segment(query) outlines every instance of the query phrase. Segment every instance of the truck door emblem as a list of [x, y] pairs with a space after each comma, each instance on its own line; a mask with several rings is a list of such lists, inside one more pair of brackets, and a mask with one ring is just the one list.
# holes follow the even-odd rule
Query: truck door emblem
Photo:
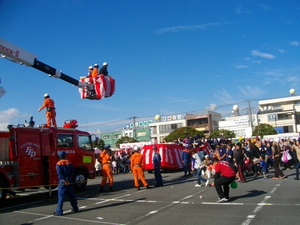
[[35, 157], [36, 156], [36, 152], [30, 147], [32, 146], [27, 146], [27, 148], [25, 152], [25, 153], [31, 157]]

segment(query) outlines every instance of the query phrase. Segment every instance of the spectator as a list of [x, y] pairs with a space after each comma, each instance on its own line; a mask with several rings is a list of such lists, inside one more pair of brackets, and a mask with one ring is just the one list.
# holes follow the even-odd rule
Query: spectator
[[216, 190], [219, 197], [218, 203], [227, 202], [229, 199], [229, 186], [235, 179], [236, 175], [236, 171], [232, 168], [234, 166], [229, 163], [225, 161], [220, 161], [216, 158], [214, 163], [215, 167], [215, 179], [211, 186], [214, 186]]
[[271, 178], [274, 179], [279, 179], [279, 178], [281, 179], [286, 178], [286, 177], [280, 169], [279, 167], [280, 165], [281, 155], [282, 157], [281, 149], [278, 143], [274, 141], [273, 144], [273, 156], [274, 162], [275, 176]]
[[190, 152], [191, 148], [191, 145], [187, 145], [187, 146], [182, 152], [181, 158], [183, 163], [184, 174], [183, 177], [190, 176], [191, 174], [191, 156]]

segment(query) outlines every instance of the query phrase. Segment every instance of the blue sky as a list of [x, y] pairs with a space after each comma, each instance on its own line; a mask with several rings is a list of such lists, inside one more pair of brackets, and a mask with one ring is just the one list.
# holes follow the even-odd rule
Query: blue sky
[[154, 118], [156, 114], [163, 115], [201, 110], [212, 107], [225, 116], [229, 116], [234, 104], [239, 105], [241, 114], [246, 113], [247, 100], [251, 100], [251, 105], [257, 112], [257, 100], [288, 96], [291, 88], [296, 90], [300, 83], [300, 2], [296, 0], [275, 0], [263, 1], [259, 0], [231, 1], [215, 0], [166, 0], [162, 1], [154, 0], [50, 0], [29, 0], [25, 1], [9, 0], [0, 0], [0, 37], [36, 55], [39, 60], [76, 79], [87, 74], [87, 67], [96, 63], [101, 64], [105, 61], [109, 63], [108, 71], [116, 80], [116, 91], [114, 96], [98, 101], [84, 100], [80, 99], [78, 88], [58, 79], [50, 78], [44, 73], [32, 68], [16, 64], [0, 58], [0, 84], [7, 92], [0, 100], [0, 130], [4, 130], [7, 124], [19, 124], [32, 115], [37, 124], [45, 123], [45, 113], [36, 111], [42, 105], [44, 93], [49, 93], [56, 103], [58, 124], [62, 125], [66, 119], [78, 119], [81, 129], [93, 132], [105, 132], [120, 128], [131, 121], [126, 119], [133, 116]]

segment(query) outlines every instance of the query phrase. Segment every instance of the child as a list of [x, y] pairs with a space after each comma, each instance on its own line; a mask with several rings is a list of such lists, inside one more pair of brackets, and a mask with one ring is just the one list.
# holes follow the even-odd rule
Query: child
[[115, 158], [112, 162], [113, 174], [118, 174], [117, 166], [117, 162]]
[[260, 156], [260, 162], [261, 174], [263, 175], [263, 179], [265, 179], [268, 177], [266, 175], [267, 165], [265, 161], [265, 157], [264, 156]]

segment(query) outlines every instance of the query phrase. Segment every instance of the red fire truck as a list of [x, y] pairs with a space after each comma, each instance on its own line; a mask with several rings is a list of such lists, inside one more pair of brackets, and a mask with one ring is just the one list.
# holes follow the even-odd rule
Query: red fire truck
[[12, 193], [14, 189], [19, 189], [23, 190], [27, 188], [42, 187], [54, 189], [57, 185], [57, 181], [56, 164], [59, 159], [57, 155], [58, 151], [66, 151], [67, 157], [72, 163], [75, 169], [75, 173], [73, 180], [75, 189], [79, 190], [85, 188], [87, 182], [87, 178], [91, 179], [95, 178], [95, 163], [94, 152], [92, 145], [91, 135], [87, 132], [81, 131], [74, 128], [74, 121], [68, 121], [65, 126], [60, 128], [48, 127], [49, 128], [41, 127], [9, 126], [8, 132], [0, 132], [0, 200], [4, 200], [8, 193]]

